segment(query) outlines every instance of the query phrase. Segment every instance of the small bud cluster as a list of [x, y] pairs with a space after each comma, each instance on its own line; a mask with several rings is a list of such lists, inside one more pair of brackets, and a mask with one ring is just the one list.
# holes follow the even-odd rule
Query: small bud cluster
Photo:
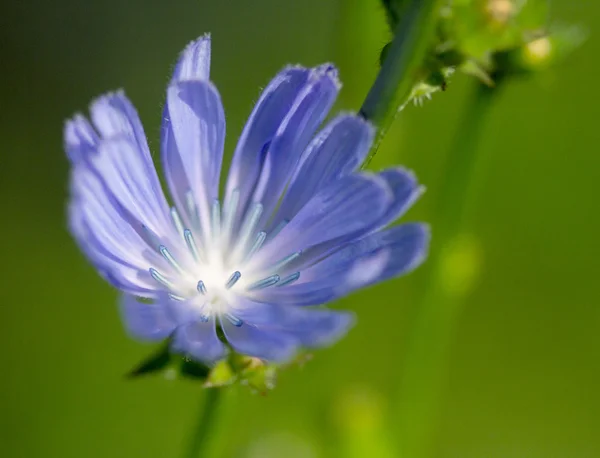
[[[434, 42], [430, 46], [424, 74], [430, 75], [415, 85], [410, 98], [416, 105], [420, 105], [434, 93], [445, 89], [450, 75], [457, 70], [475, 77], [485, 85], [494, 86], [506, 76], [532, 74], [552, 66], [569, 54], [585, 40], [585, 32], [578, 26], [557, 26], [549, 23], [549, 0], [442, 0], [439, 8], [437, 30]], [[390, 23], [393, 27], [402, 15], [405, 0], [388, 0], [383, 2]]]

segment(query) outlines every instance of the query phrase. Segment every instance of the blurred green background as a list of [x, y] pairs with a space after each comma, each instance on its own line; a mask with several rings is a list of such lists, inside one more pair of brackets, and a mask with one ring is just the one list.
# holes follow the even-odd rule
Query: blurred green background
[[[123, 375], [153, 348], [130, 340], [124, 335], [115, 303], [117, 294], [97, 276], [70, 239], [65, 222], [68, 165], [62, 150], [62, 121], [104, 91], [123, 87], [138, 108], [156, 154], [164, 91], [176, 56], [188, 41], [208, 31], [213, 35], [212, 77], [221, 91], [228, 119], [227, 151], [231, 151], [261, 87], [287, 62], [314, 65], [328, 60], [338, 64], [344, 85], [338, 109], [358, 109], [377, 71], [379, 52], [389, 38], [382, 11], [375, 0], [241, 0], [233, 1], [179, 0], [172, 2], [153, 0], [24, 0], [0, 5], [0, 201], [1, 205], [0, 400], [0, 454], [4, 457], [178, 457], [203, 397], [201, 386], [189, 381], [171, 381], [156, 377], [130, 382]], [[461, 311], [458, 329], [449, 347], [450, 371], [440, 382], [443, 390], [442, 414], [432, 446], [438, 458], [540, 457], [583, 458], [600, 456], [600, 295], [598, 289], [600, 269], [600, 180], [598, 79], [600, 44], [592, 38], [562, 66], [537, 78], [511, 82], [492, 106], [480, 147], [476, 186], [469, 200], [468, 231], [476, 237], [482, 256], [476, 283]], [[337, 346], [320, 352], [303, 368], [283, 371], [276, 390], [262, 397], [241, 388], [229, 390], [210, 445], [212, 457], [275, 457], [384, 456], [386, 441], [396, 441], [397, 387], [422, 272], [356, 294], [335, 305], [357, 311], [360, 324]], [[430, 221], [444, 162], [471, 80], [457, 74], [446, 93], [438, 94], [421, 108], [409, 107], [400, 116], [371, 167], [400, 162], [415, 170], [428, 191], [406, 219]], [[600, 24], [600, 3], [590, 0], [554, 0], [553, 18], [583, 24], [593, 32]]]

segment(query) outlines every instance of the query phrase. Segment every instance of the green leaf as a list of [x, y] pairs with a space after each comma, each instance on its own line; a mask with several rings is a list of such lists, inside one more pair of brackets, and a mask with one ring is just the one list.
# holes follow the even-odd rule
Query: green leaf
[[127, 378], [136, 378], [165, 370], [170, 365], [172, 358], [169, 350], [170, 340], [167, 340], [158, 350], [145, 359], [143, 361], [127, 374]]
[[180, 373], [182, 377], [194, 379], [205, 380], [208, 378], [211, 368], [199, 362], [186, 358], [182, 358], [180, 369]]

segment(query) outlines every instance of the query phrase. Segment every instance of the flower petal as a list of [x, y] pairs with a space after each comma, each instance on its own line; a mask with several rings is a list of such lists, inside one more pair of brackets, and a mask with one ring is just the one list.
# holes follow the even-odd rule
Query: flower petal
[[207, 322], [199, 321], [185, 324], [177, 328], [174, 335], [172, 346], [172, 350], [190, 357], [195, 360], [210, 364], [222, 359], [226, 354], [226, 349], [223, 343], [219, 339], [216, 332], [215, 320], [211, 320]]
[[428, 227], [424, 224], [410, 223], [372, 234], [347, 245], [313, 266], [301, 272], [300, 281], [294, 284], [278, 288], [265, 288], [253, 298], [264, 302], [297, 305], [310, 305], [321, 304], [344, 296], [357, 289], [408, 273], [420, 265], [426, 257], [430, 237]]
[[[130, 139], [137, 145], [141, 158], [141, 162], [154, 171], [154, 168], [147, 141], [142, 124], [134, 107], [122, 91], [114, 93], [110, 93], [100, 97], [93, 102], [90, 108], [90, 112], [92, 120], [99, 134], [105, 139], [121, 138], [125, 137]], [[155, 183], [159, 184], [157, 178]]]
[[68, 156], [72, 163], [76, 163], [88, 155], [96, 150], [99, 139], [98, 135], [85, 117], [78, 114], [66, 122], [64, 130], [64, 145]]
[[383, 227], [401, 217], [414, 203], [424, 192], [424, 187], [419, 185], [414, 173], [401, 167], [397, 167], [386, 169], [378, 174], [385, 179], [394, 194], [394, 198], [390, 206], [379, 223], [379, 227]]
[[[161, 131], [161, 158], [168, 187], [179, 209], [187, 209], [186, 194], [191, 189], [188, 183], [188, 178], [173, 135], [168, 106], [164, 107]], [[181, 81], [198, 80], [209, 80], [210, 73], [211, 47], [211, 36], [207, 34], [188, 44], [180, 55], [172, 76], [171, 85]], [[186, 214], [180, 215], [185, 218]]]
[[340, 250], [309, 269], [303, 272], [304, 281], [321, 278], [329, 273], [337, 274], [344, 271], [349, 279], [354, 274], [347, 269], [359, 266], [367, 259], [383, 251], [389, 252], [388, 260], [377, 276], [372, 275], [372, 279], [361, 282], [363, 286], [391, 278], [415, 269], [426, 258], [430, 237], [429, 227], [425, 224], [419, 223], [407, 223], [372, 234], [344, 247]]
[[289, 224], [260, 251], [256, 254], [252, 261], [252, 267], [267, 266], [275, 259], [279, 259], [288, 254], [304, 250], [329, 242], [336, 246], [361, 236], [372, 228], [375, 223], [380, 220], [389, 206], [392, 198], [389, 188], [384, 180], [377, 176], [364, 173], [357, 173], [339, 179], [316, 194], [299, 212]]
[[77, 243], [82, 251], [96, 268], [101, 276], [116, 288], [129, 293], [147, 297], [151, 297], [154, 289], [147, 275], [134, 266], [110, 252], [92, 229], [83, 210], [84, 206], [79, 203], [72, 202], [69, 207], [69, 228]]
[[[304, 87], [310, 74], [310, 70], [302, 67], [287, 67], [278, 74], [263, 91], [250, 116], [243, 130], [234, 153], [228, 177], [226, 193], [229, 197], [236, 188], [244, 199], [249, 199], [264, 163], [266, 153], [275, 134], [294, 101]], [[246, 206], [244, 201], [239, 203], [242, 209]]]
[[181, 54], [173, 72], [172, 83], [188, 80], [209, 80], [211, 59], [211, 39], [210, 34], [206, 34], [197, 39], [188, 44], [188, 45]]
[[332, 65], [324, 65], [312, 70], [306, 84], [293, 103], [274, 135], [265, 157], [265, 161], [254, 191], [253, 201], [262, 203], [264, 209], [263, 216], [263, 221], [268, 221], [292, 175], [294, 169], [297, 165], [301, 155], [332, 106], [339, 92], [340, 84], [337, 78], [337, 71]]
[[140, 235], [132, 226], [129, 219], [119, 210], [119, 206], [112, 201], [98, 177], [86, 165], [82, 163], [75, 166], [71, 178], [72, 200], [69, 206], [69, 228], [82, 250], [90, 260], [113, 285], [126, 291], [146, 296], [157, 287], [149, 278], [148, 271], [149, 261], [153, 259], [162, 262]]
[[368, 122], [358, 116], [350, 115], [340, 115], [329, 123], [313, 140], [303, 155], [291, 181], [278, 212], [275, 221], [286, 220], [290, 221], [296, 214], [310, 199], [317, 192], [341, 177], [346, 175], [357, 169], [364, 160], [373, 141], [374, 129]]
[[[171, 187], [182, 185], [173, 183], [174, 178], [180, 179], [183, 171], [186, 178], [185, 184], [193, 194], [203, 223], [209, 224], [209, 210], [213, 200], [218, 198], [220, 173], [222, 162], [225, 133], [225, 117], [220, 97], [215, 87], [209, 81], [181, 81], [170, 86], [168, 90], [166, 121], [168, 125], [163, 126], [163, 142], [162, 146], [164, 163], [169, 169]], [[181, 188], [175, 194], [181, 194]]]
[[334, 311], [322, 308], [317, 309], [275, 304], [261, 303], [245, 299], [231, 309], [236, 317], [251, 325], [259, 326], [263, 330], [269, 329], [282, 332], [293, 336], [303, 347], [314, 348], [330, 345], [345, 335], [355, 322], [354, 313]]
[[100, 143], [96, 154], [90, 155], [89, 161], [93, 169], [101, 179], [103, 184], [103, 191], [108, 194], [108, 201], [119, 207], [120, 212], [128, 215], [131, 219], [132, 224], [139, 223], [138, 229], [144, 226], [148, 228], [160, 237], [173, 234], [173, 228], [168, 211], [168, 207], [155, 170], [153, 164], [140, 148], [127, 137], [114, 137], [110, 140], [104, 140]]
[[235, 351], [242, 354], [255, 357], [269, 361], [281, 363], [289, 361], [296, 353], [299, 344], [298, 340], [288, 333], [263, 328], [245, 323], [240, 326], [236, 326], [226, 319], [222, 318], [221, 325], [228, 342]]
[[168, 337], [175, 330], [176, 324], [172, 318], [169, 310], [167, 299], [159, 300], [153, 303], [145, 303], [141, 302], [134, 296], [126, 294], [122, 296], [120, 303], [122, 316], [126, 329], [131, 336], [138, 339], [152, 341], [159, 341]]
[[148, 227], [158, 235], [162, 235], [170, 224], [166, 201], [151, 157], [143, 127], [135, 109], [122, 92], [106, 94], [94, 101], [90, 108], [91, 116], [97, 130], [102, 138], [97, 147], [97, 154], [89, 154], [88, 159], [106, 186], [108, 190], [133, 218]]
[[[335, 96], [338, 86], [333, 69], [326, 67], [312, 70], [300, 67], [287, 67], [278, 74], [263, 91], [244, 128], [233, 156], [227, 183], [226, 194], [228, 201], [234, 191], [240, 192], [236, 220], [240, 220], [252, 198], [260, 178], [264, 175], [261, 191], [254, 197], [260, 199], [265, 195], [268, 176], [273, 176], [273, 185], [279, 188], [279, 182], [288, 171], [288, 163], [295, 164], [302, 149], [301, 143], [308, 142], [313, 133], [308, 131], [316, 128], [324, 115], [317, 110], [328, 110], [329, 98]], [[291, 145], [295, 140], [296, 144], [292, 150], [281, 150], [286, 144]], [[273, 150], [272, 145], [276, 137], [282, 137], [276, 142], [279, 146]], [[309, 111], [314, 114], [314, 119], [306, 119]], [[272, 170], [273, 167], [283, 167], [279, 170]], [[275, 200], [279, 196], [270, 196]]]

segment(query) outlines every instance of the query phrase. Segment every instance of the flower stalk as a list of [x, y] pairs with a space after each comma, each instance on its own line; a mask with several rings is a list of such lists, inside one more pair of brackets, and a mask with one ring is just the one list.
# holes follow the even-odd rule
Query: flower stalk
[[210, 388], [203, 390], [206, 394], [198, 412], [198, 416], [195, 427], [191, 435], [185, 458], [196, 458], [206, 456], [204, 452], [207, 450], [207, 446], [210, 433], [216, 422], [216, 414], [218, 410], [219, 402], [221, 395], [221, 388]]
[[401, 456], [416, 458], [426, 458], [432, 455], [431, 446], [439, 417], [443, 383], [447, 375], [449, 362], [448, 350], [454, 337], [465, 296], [471, 289], [478, 269], [480, 254], [476, 240], [465, 233], [465, 216], [477, 164], [480, 160], [477, 155], [479, 143], [491, 104], [499, 90], [477, 82], [466, 105], [466, 110], [449, 153], [435, 211], [432, 218], [432, 225], [435, 231], [429, 261], [425, 265], [425, 283], [422, 289], [424, 293], [416, 307], [414, 319], [408, 339], [406, 357], [399, 386], [399, 423]]

